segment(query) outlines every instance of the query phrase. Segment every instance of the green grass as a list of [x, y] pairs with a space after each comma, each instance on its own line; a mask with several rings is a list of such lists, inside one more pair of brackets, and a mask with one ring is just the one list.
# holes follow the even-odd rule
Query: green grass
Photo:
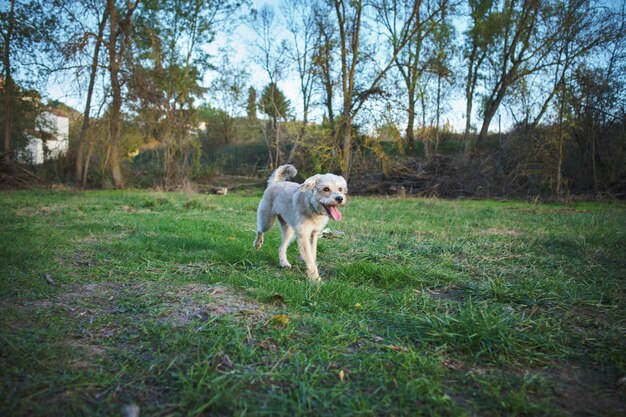
[[[578, 203], [570, 205], [534, 205], [518, 202], [424, 200], [353, 197], [344, 211], [344, 220], [328, 225], [339, 232], [320, 240], [318, 255], [323, 284], [309, 284], [293, 244], [288, 253], [295, 267], [289, 271], [277, 268], [278, 229], [271, 231], [261, 252], [252, 250], [256, 210], [261, 190], [221, 197], [178, 193], [136, 192], [13, 192], [0, 194], [0, 415], [119, 415], [124, 404], [139, 404], [143, 416], [236, 415], [389, 416], [624, 415], [626, 389], [615, 384], [626, 374], [624, 289], [626, 284], [626, 206], [622, 203]], [[46, 273], [57, 283], [47, 284]]]

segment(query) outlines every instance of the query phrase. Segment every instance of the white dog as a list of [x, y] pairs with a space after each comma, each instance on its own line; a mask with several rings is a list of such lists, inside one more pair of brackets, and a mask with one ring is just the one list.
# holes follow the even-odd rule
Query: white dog
[[276, 217], [278, 217], [282, 234], [282, 241], [279, 248], [279, 266], [288, 268], [292, 267], [287, 258], [287, 248], [292, 241], [295, 232], [301, 257], [306, 265], [309, 277], [314, 280], [320, 281], [319, 273], [316, 262], [318, 236], [331, 217], [338, 222], [343, 217], [337, 207], [346, 204], [347, 183], [343, 177], [328, 173], [323, 175], [318, 174], [308, 178], [302, 185], [286, 180], [298, 174], [296, 168], [291, 165], [282, 165], [275, 170], [268, 180], [268, 186], [257, 209], [257, 231], [254, 245], [257, 250], [262, 247], [264, 234], [270, 229]]

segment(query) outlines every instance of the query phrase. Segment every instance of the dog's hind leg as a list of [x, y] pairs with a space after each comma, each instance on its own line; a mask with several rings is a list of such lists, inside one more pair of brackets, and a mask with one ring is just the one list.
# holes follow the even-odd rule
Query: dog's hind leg
[[271, 205], [267, 203], [263, 198], [257, 210], [257, 229], [256, 238], [253, 244], [254, 244], [255, 249], [259, 250], [262, 247], [264, 239], [264, 233], [268, 231], [272, 226], [276, 216], [271, 213]]
[[282, 217], [278, 216], [278, 219], [280, 224], [282, 239], [279, 249], [279, 264], [281, 267], [290, 268], [292, 266], [289, 262], [287, 258], [287, 249], [291, 242], [294, 236], [294, 230]]

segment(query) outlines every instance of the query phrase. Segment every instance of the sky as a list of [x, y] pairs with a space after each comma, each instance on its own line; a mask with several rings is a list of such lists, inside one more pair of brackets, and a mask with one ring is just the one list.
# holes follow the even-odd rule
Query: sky
[[[231, 63], [246, 68], [250, 76], [249, 83], [257, 89], [258, 94], [269, 81], [267, 75], [259, 65], [255, 64], [253, 58], [254, 52], [253, 47], [256, 34], [247, 24], [241, 24], [230, 34], [219, 33], [215, 41], [206, 48], [210, 52], [218, 59], [221, 49], [226, 47], [230, 50], [229, 59]], [[53, 80], [48, 87], [47, 94], [49, 99], [61, 101], [77, 109], [81, 110], [84, 106], [84, 94], [80, 93], [84, 91], [84, 87], [75, 85], [71, 75], [69, 75], [61, 79]], [[449, 89], [446, 92], [449, 96], [441, 123], [442, 125], [449, 121], [455, 131], [463, 131], [465, 124], [464, 114], [465, 102], [457, 90]], [[278, 82], [279, 86], [291, 102], [296, 117], [302, 117], [302, 107], [299, 95], [299, 83], [295, 73], [288, 73]], [[273, 7], [278, 15], [279, 11], [280, 0], [252, 0], [252, 7], [258, 9], [267, 4]], [[319, 106], [309, 115], [312, 121], [321, 122], [323, 115], [323, 109]], [[211, 80], [218, 75], [214, 72], [208, 72], [204, 79], [205, 86], [209, 86]], [[210, 96], [206, 100], [210, 102]]]
[[[252, 58], [254, 53], [253, 46], [256, 35], [252, 29], [246, 25], [240, 25], [233, 36], [218, 35], [215, 43], [210, 46], [209, 50], [214, 53], [218, 52], [221, 47], [227, 46], [233, 49], [234, 53], [231, 57], [231, 63], [241, 64], [247, 67], [251, 76], [250, 82], [259, 92], [269, 81], [267, 75], [260, 66], [256, 64]], [[449, 89], [447, 92], [450, 96], [446, 107], [447, 109], [441, 121], [442, 126], [448, 120], [455, 130], [461, 132], [465, 127], [465, 100], [461, 97], [456, 97]], [[281, 89], [290, 101], [295, 111], [296, 115], [302, 117], [302, 106], [299, 94], [299, 81], [295, 73], [288, 73], [278, 84]], [[252, 7], [258, 10], [265, 5], [272, 6], [278, 15], [281, 0], [253, 0]], [[321, 122], [323, 115], [323, 109], [319, 106], [308, 116], [312, 121]], [[205, 78], [208, 83], [216, 75], [210, 72]], [[463, 28], [458, 28], [460, 34]]]

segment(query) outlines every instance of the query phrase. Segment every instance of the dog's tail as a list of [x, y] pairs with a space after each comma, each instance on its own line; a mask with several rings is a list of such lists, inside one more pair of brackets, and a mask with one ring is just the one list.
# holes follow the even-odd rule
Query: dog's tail
[[297, 175], [297, 169], [292, 165], [282, 165], [277, 168], [268, 179], [268, 186], [276, 182], [285, 181]]

